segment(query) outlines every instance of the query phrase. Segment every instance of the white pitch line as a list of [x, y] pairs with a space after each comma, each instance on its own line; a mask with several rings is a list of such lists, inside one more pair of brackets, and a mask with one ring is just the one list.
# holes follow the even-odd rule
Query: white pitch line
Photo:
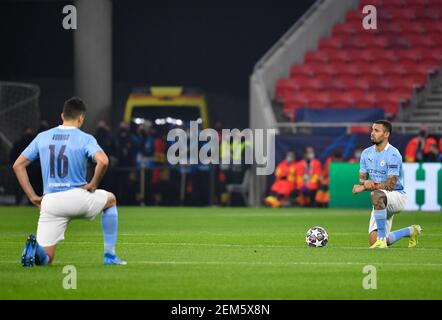
[[[332, 265], [341, 266], [349, 265], [348, 266], [356, 265], [354, 266], [364, 266], [368, 264], [378, 266], [388, 266], [427, 267], [441, 267], [442, 263], [389, 263], [381, 262], [377, 263], [373, 262], [307, 262], [261, 262], [239, 261], [235, 262], [217, 261], [157, 261], [153, 260], [139, 261], [134, 261], [128, 260], [129, 265], [133, 264], [158, 265], [228, 265], [251, 266], [291, 266], [302, 265], [309, 266], [313, 265], [326, 266]], [[15, 264], [19, 265], [19, 261], [0, 261], [0, 264]], [[91, 264], [91, 263], [77, 262], [74, 264], [78, 265]]]
[[[176, 242], [178, 243], [170, 242], [118, 242], [119, 245], [133, 246], [186, 246], [193, 247], [191, 246], [214, 247], [237, 248], [286, 248], [292, 250], [313, 250], [313, 248], [307, 248], [306, 246], [284, 245], [277, 245], [255, 244], [230, 244], [208, 243], [190, 243]], [[369, 250], [368, 246], [366, 247], [358, 247], [338, 246], [334, 246], [332, 245], [320, 250], [338, 249], [351, 250]], [[86, 241], [68, 241], [64, 244], [71, 245], [91, 245], [102, 246], [102, 243], [98, 242]], [[442, 248], [432, 248], [418, 247], [417, 250], [422, 251], [441, 251]], [[397, 250], [405, 250], [412, 251], [416, 249], [403, 248], [399, 247], [394, 247], [390, 249]], [[14, 245], [18, 242], [1, 242], [0, 244], [9, 244]]]

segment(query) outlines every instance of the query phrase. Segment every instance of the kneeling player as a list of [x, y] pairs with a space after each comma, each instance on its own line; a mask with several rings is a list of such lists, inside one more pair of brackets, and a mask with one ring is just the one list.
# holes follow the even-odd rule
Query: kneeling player
[[[115, 196], [111, 193], [97, 188], [108, 166], [108, 158], [92, 136], [78, 129], [83, 125], [86, 109], [84, 104], [80, 98], [71, 98], [65, 102], [62, 115], [63, 125], [50, 129], [39, 134], [22, 153], [15, 162], [13, 168], [20, 184], [30, 201], [40, 209], [40, 214], [37, 231], [37, 238], [32, 234], [28, 237], [22, 255], [22, 266], [47, 265], [53, 261], [57, 243], [64, 238], [64, 233], [70, 220], [74, 218], [94, 219], [102, 211], [102, 227], [104, 238], [104, 257], [103, 264], [108, 265], [115, 264], [119, 265], [127, 263], [118, 258], [115, 253], [118, 225], [118, 216]], [[40, 158], [44, 189], [44, 197], [37, 196], [29, 181], [26, 168], [30, 163]], [[92, 159], [97, 163], [93, 177], [89, 183], [85, 182], [88, 157]]]
[[364, 150], [362, 153], [360, 161], [360, 184], [353, 187], [353, 193], [356, 194], [366, 190], [371, 191], [371, 198], [373, 206], [369, 228], [369, 238], [370, 248], [384, 248], [405, 237], [409, 237], [409, 247], [415, 247], [417, 244], [417, 240], [422, 228], [418, 225], [413, 225], [390, 233], [394, 214], [400, 212], [405, 208], [406, 200], [406, 195], [403, 184], [402, 157], [400, 153], [396, 148], [389, 144], [388, 140], [392, 131], [392, 126], [390, 122], [384, 120], [380, 120], [373, 123], [371, 134], [371, 140], [374, 145]]

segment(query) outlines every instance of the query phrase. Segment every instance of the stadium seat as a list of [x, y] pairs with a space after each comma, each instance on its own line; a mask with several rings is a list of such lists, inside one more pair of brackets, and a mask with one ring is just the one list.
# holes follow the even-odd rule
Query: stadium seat
[[327, 56], [328, 60], [330, 63], [343, 62], [349, 62], [351, 59], [352, 58], [349, 52], [340, 50], [327, 50]]
[[408, 20], [415, 20], [417, 17], [416, 11], [406, 8], [396, 8], [398, 7], [389, 9], [387, 13], [391, 14], [393, 20], [401, 20], [399, 19]]
[[398, 20], [398, 24], [402, 30], [403, 33], [408, 34], [415, 34], [419, 35], [424, 33], [427, 31], [426, 30], [423, 24], [421, 23], [416, 22], [412, 23], [407, 19], [403, 19], [405, 20]]
[[330, 106], [334, 108], [341, 108], [350, 107], [354, 106], [354, 100], [352, 94], [348, 92], [340, 92], [342, 91], [337, 92], [331, 91], [329, 97], [330, 101], [329, 102]]
[[317, 109], [325, 108], [329, 106], [330, 106], [330, 97], [328, 92], [319, 92], [315, 94], [310, 94], [308, 98], [308, 105], [310, 108]]
[[385, 48], [390, 46], [388, 37], [383, 36], [363, 35], [358, 36], [358, 40], [362, 42], [363, 46], [369, 48]]
[[290, 111], [297, 108], [301, 108], [307, 106], [308, 104], [308, 96], [305, 94], [301, 92], [293, 92], [291, 93], [286, 93], [283, 98], [283, 103], [284, 111]]
[[372, 82], [370, 86], [370, 90], [373, 92], [380, 91], [391, 91], [392, 89], [392, 83], [391, 78], [384, 77], [379, 79], [375, 82]]
[[336, 72], [336, 67], [333, 65], [328, 63], [326, 64], [314, 64], [310, 66], [311, 69], [315, 77], [316, 76], [322, 75], [329, 76], [335, 76]]
[[299, 82], [298, 91], [308, 90], [315, 91], [319, 91], [324, 89], [325, 87], [324, 82], [319, 79], [317, 77], [313, 77], [309, 79], [300, 83]]
[[302, 65], [296, 64], [298, 65], [293, 65], [290, 70], [290, 77], [293, 78], [297, 77], [299, 75], [308, 77], [313, 75], [310, 65]]
[[422, 55], [421, 50], [417, 49], [411, 49], [407, 50], [400, 50], [396, 52], [397, 59], [400, 61], [409, 60], [417, 62], [421, 60], [422, 59]]
[[419, 21], [421, 21], [426, 22], [424, 21], [439, 20], [442, 16], [442, 10], [439, 8], [431, 7], [433, 8], [425, 7], [413, 7], [410, 9], [415, 10], [418, 22]]
[[402, 93], [384, 92], [377, 92], [376, 95], [378, 105], [383, 108], [386, 113], [392, 115], [397, 114], [399, 111], [400, 106], [401, 102], [405, 102], [410, 98], [411, 94], [407, 95]]
[[349, 22], [353, 21], [361, 23], [359, 22], [363, 21], [364, 15], [361, 10], [357, 9], [358, 10], [353, 10], [349, 11], [346, 15], [346, 21]]
[[402, 0], [405, 7], [414, 6], [427, 6], [429, 2], [427, 1], [429, 0]]
[[440, 21], [426, 21], [421, 23], [422, 27], [425, 29], [425, 33], [430, 33], [441, 34], [442, 32], [442, 25]]
[[276, 84], [275, 95], [275, 99], [280, 100], [282, 100], [287, 93], [298, 91], [299, 87], [299, 83], [297, 80], [293, 79], [284, 79], [286, 78], [277, 80]]
[[367, 5], [373, 5], [377, 7], [382, 7], [384, 3], [384, 0], [361, 0], [360, 3], [360, 8], [362, 8]]
[[372, 93], [363, 94], [361, 93], [354, 93], [353, 95], [355, 106], [359, 108], [371, 108], [375, 106], [378, 106], [378, 101], [376, 95]]
[[334, 49], [341, 49], [343, 46], [343, 42], [341, 38], [335, 37], [331, 37], [329, 38], [324, 38], [320, 39], [319, 45], [319, 49], [322, 50], [327, 48]]
[[358, 31], [358, 29], [354, 28], [355, 24], [351, 23], [346, 23], [342, 24], [338, 24], [333, 27], [332, 31], [332, 35], [335, 36], [342, 36], [340, 35], [346, 36], [350, 36], [355, 35]]
[[310, 51], [305, 54], [305, 62], [306, 64], [315, 63], [326, 63], [328, 58], [326, 52], [325, 52], [321, 50], [318, 51]]

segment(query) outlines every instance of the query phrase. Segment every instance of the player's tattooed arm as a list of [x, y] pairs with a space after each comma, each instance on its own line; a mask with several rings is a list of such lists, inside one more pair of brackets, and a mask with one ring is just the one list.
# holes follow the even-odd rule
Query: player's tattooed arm
[[368, 173], [359, 173], [359, 183], [360, 185], [364, 185], [365, 181], [368, 180]]
[[393, 191], [399, 178], [398, 176], [393, 176], [387, 176], [387, 178], [386, 182], [379, 183], [375, 183], [375, 190], [379, 190], [381, 189], [389, 191]]

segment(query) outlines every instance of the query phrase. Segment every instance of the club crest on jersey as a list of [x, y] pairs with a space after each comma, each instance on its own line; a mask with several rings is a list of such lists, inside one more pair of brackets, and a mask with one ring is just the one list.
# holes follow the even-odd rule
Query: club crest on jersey
[[385, 160], [381, 160], [380, 165], [382, 167], [386, 166], [385, 165]]

